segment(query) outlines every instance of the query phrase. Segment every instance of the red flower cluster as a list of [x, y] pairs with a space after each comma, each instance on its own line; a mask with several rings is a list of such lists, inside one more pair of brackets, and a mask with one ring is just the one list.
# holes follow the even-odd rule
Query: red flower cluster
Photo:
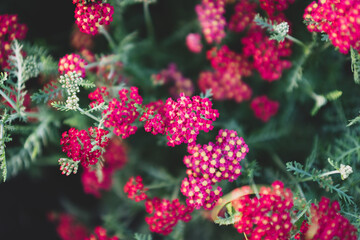
[[356, 0], [346, 0], [342, 1], [336, 0], [325, 0], [327, 1], [312, 2], [305, 10], [303, 18], [310, 23], [306, 26], [310, 32], [316, 31], [317, 32], [325, 32], [328, 36], [334, 46], [339, 48], [339, 51], [344, 54], [347, 54], [351, 47], [360, 52], [360, 2]]
[[202, 50], [201, 38], [200, 34], [196, 33], [191, 33], [187, 35], [186, 40], [186, 45], [191, 52], [196, 53], [200, 53]]
[[145, 200], [148, 198], [145, 192], [149, 189], [145, 188], [143, 183], [142, 182], [142, 177], [140, 176], [135, 177], [137, 178], [131, 177], [129, 180], [124, 186], [124, 192], [128, 194], [128, 198], [129, 198], [138, 202]]
[[80, 74], [81, 74], [82, 77], [85, 77], [86, 71], [85, 67], [87, 64], [84, 59], [83, 59], [77, 54], [66, 54], [64, 57], [59, 60], [58, 69], [60, 74], [66, 74], [69, 72], [74, 72], [74, 71]]
[[107, 236], [107, 230], [100, 226], [96, 226], [94, 230], [94, 234], [92, 234], [87, 238], [83, 239], [86, 240], [119, 240], [119, 238], [115, 236], [111, 237]]
[[331, 203], [329, 198], [322, 197], [318, 205], [312, 204], [310, 211], [311, 211], [311, 222], [310, 226], [305, 220], [303, 223], [301, 229], [301, 234], [297, 235], [297, 239], [305, 240], [312, 239], [320, 240], [331, 239], [353, 240], [357, 240], [357, 230], [354, 226], [350, 224], [349, 220], [344, 217], [339, 213], [340, 209], [340, 204], [336, 201]]
[[280, 43], [275, 40], [271, 40], [260, 27], [254, 25], [247, 34], [241, 41], [244, 46], [243, 51], [245, 56], [253, 58], [253, 66], [260, 74], [263, 79], [271, 82], [277, 80], [281, 77], [283, 71], [291, 67], [291, 62], [288, 60], [282, 59], [291, 55], [291, 43], [286, 40]]
[[170, 64], [169, 64], [168, 68], [163, 70], [157, 74], [154, 74], [152, 77], [154, 84], [165, 85], [167, 85], [171, 86], [169, 90], [170, 94], [170, 96], [177, 99], [180, 95], [180, 93], [184, 93], [186, 97], [187, 96], [191, 96], [194, 92], [194, 88], [193, 84], [190, 79], [184, 77], [180, 71], [178, 71], [176, 64], [172, 63]]
[[233, 201], [232, 203], [235, 209], [241, 214], [236, 221], [235, 226], [240, 233], [245, 233], [249, 240], [265, 239], [290, 240], [290, 233], [292, 226], [290, 214], [290, 210], [293, 205], [293, 195], [290, 189], [284, 189], [283, 183], [279, 181], [275, 181], [272, 185], [272, 189], [264, 187], [260, 189], [260, 198], [251, 198], [247, 195]]
[[21, 40], [25, 38], [28, 29], [26, 25], [24, 24], [19, 24], [17, 15], [13, 15], [3, 14], [5, 15], [0, 15], [0, 67], [4, 68], [8, 68], [10, 67], [8, 63], [7, 62], [8, 57], [11, 53], [11, 49], [10, 45], [13, 40], [16, 39]]
[[234, 130], [227, 130], [220, 130], [215, 144], [211, 142], [202, 146], [200, 144], [188, 147], [188, 152], [192, 155], [184, 157], [184, 163], [188, 168], [187, 173], [188, 177], [183, 180], [181, 188], [181, 192], [187, 197], [187, 204], [198, 209], [203, 206], [206, 209], [212, 209], [217, 201], [222, 195], [222, 190], [219, 186], [214, 192], [211, 186], [223, 180], [231, 182], [237, 179], [241, 173], [240, 161], [245, 157], [249, 150], [242, 137], [241, 139]]
[[223, 15], [225, 11], [225, 0], [202, 0], [202, 4], [196, 5], [195, 9], [198, 16], [199, 21], [201, 25], [204, 36], [206, 40], [210, 44], [214, 42], [219, 44], [225, 36], [225, 32], [224, 30], [226, 23], [225, 17]]
[[235, 6], [234, 13], [231, 17], [228, 25], [229, 29], [235, 32], [240, 32], [244, 31], [247, 27], [251, 25], [253, 20], [255, 16], [255, 11], [257, 7], [257, 4], [248, 0], [240, 0]]
[[97, 2], [87, 3], [88, 4], [78, 3], [76, 4], [75, 15], [76, 23], [79, 27], [80, 31], [85, 33], [95, 35], [98, 33], [98, 29], [100, 25], [109, 25], [112, 21], [112, 17], [114, 10], [113, 6], [107, 3], [103, 3], [100, 1], [95, 1]]
[[[108, 116], [104, 122], [104, 127], [114, 127], [113, 133], [119, 136], [125, 139], [136, 132], [137, 128], [136, 126], [131, 125], [136, 119], [139, 114], [135, 105], [136, 104], [142, 104], [142, 99], [138, 92], [138, 88], [134, 87], [130, 87], [130, 91], [126, 89], [122, 89], [118, 92], [120, 101], [114, 97], [110, 102], [107, 108], [101, 113]], [[97, 102], [101, 102], [102, 96], [106, 95], [106, 91], [100, 92], [101, 93], [92, 95], [93, 99]]]
[[291, 4], [295, 2], [295, 0], [260, 0], [260, 7], [265, 11], [266, 11], [270, 19], [272, 19], [276, 16], [283, 15], [283, 11], [287, 9], [289, 6]]
[[[217, 110], [212, 108], [212, 102], [207, 98], [202, 98], [198, 96], [188, 97], [181, 93], [176, 102], [170, 98], [166, 101], [163, 111], [165, 116], [158, 112], [151, 120], [151, 110], [145, 113], [141, 120], [146, 120], [145, 126], [146, 126], [145, 130], [149, 132], [158, 133], [166, 133], [168, 141], [168, 146], [180, 145], [181, 143], [194, 144], [201, 129], [206, 132], [213, 129], [212, 122], [218, 118], [219, 114]], [[154, 130], [151, 130], [153, 126]]]
[[105, 102], [104, 101], [104, 97], [105, 97], [109, 96], [109, 92], [108, 92], [106, 87], [102, 86], [104, 87], [95, 88], [97, 89], [93, 92], [89, 93], [88, 98], [91, 100], [96, 100], [92, 102], [91, 101], [90, 106], [93, 108], [101, 103]]
[[92, 165], [96, 164], [98, 160], [102, 153], [100, 149], [94, 150], [93, 151], [93, 147], [96, 146], [103, 148], [107, 145], [109, 139], [104, 136], [108, 134], [108, 131], [100, 128], [94, 127], [89, 127], [88, 132], [85, 130], [78, 130], [72, 127], [68, 132], [66, 131], [63, 133], [60, 142], [62, 146], [62, 151], [66, 153], [68, 157], [73, 159], [73, 161], [80, 161], [83, 167], [87, 167], [89, 164]]
[[263, 95], [264, 96], [260, 96], [253, 99], [250, 106], [254, 112], [255, 116], [265, 122], [269, 121], [269, 119], [277, 113], [279, 107], [279, 103], [276, 101], [269, 100], [267, 96]]
[[173, 227], [181, 220], [187, 222], [191, 220], [191, 214], [194, 208], [180, 204], [179, 200], [175, 199], [171, 202], [166, 199], [160, 199], [156, 197], [152, 199], [148, 199], [145, 203], [146, 210], [149, 214], [153, 214], [153, 216], [144, 218], [149, 226], [150, 231], [165, 235], [169, 234], [173, 231]]
[[165, 124], [166, 120], [165, 115], [165, 106], [162, 100], [157, 100], [159, 101], [152, 102], [148, 104], [145, 106], [146, 110], [139, 120], [141, 121], [145, 121], [144, 128], [146, 132], [150, 132], [154, 135], [160, 134], [164, 134], [165, 132]]
[[71, 215], [62, 213], [60, 216], [55, 216], [55, 219], [50, 219], [53, 220], [57, 220], [58, 222], [58, 226], [57, 224], [56, 230], [59, 236], [62, 240], [83, 240], [89, 235], [88, 230], [84, 225], [80, 223]]

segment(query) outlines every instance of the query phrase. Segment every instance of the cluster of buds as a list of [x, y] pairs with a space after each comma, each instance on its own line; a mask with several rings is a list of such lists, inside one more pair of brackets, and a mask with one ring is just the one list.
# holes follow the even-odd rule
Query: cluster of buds
[[250, 26], [255, 16], [255, 11], [257, 7], [257, 4], [248, 0], [241, 0], [239, 1], [238, 1], [234, 8], [234, 13], [231, 17], [228, 25], [229, 29], [235, 32], [241, 32], [245, 30], [248, 26]]
[[18, 23], [18, 19], [17, 15], [13, 15], [3, 14], [5, 15], [0, 15], [0, 67], [4, 68], [8, 68], [10, 67], [7, 61], [8, 57], [11, 53], [11, 43], [14, 39], [21, 40], [25, 38], [28, 29], [26, 25]]
[[148, 199], [145, 203], [146, 211], [150, 214], [154, 215], [150, 217], [146, 217], [145, 220], [149, 226], [150, 231], [165, 235], [169, 234], [173, 231], [173, 227], [181, 220], [187, 222], [191, 220], [191, 215], [193, 208], [181, 204], [177, 198], [172, 201], [165, 199], [160, 199], [156, 197], [152, 199]]
[[78, 164], [79, 162], [71, 160], [73, 159], [64, 158], [60, 158], [58, 161], [58, 162], [60, 166], [60, 171], [62, 171], [62, 174], [68, 176], [72, 173], [75, 174], [77, 173], [78, 169]]
[[220, 130], [215, 143], [211, 142], [202, 146], [200, 144], [188, 147], [188, 151], [191, 155], [184, 157], [184, 163], [188, 168], [187, 173], [188, 177], [183, 180], [181, 188], [181, 192], [187, 197], [187, 204], [198, 209], [202, 207], [205, 209], [212, 209], [216, 203], [216, 202], [222, 195], [222, 190], [219, 186], [214, 190], [212, 189], [214, 185], [223, 180], [227, 180], [231, 182], [237, 179], [241, 173], [240, 161], [245, 157], [249, 150], [242, 137], [239, 137], [235, 131], [225, 129], [227, 130]]
[[62, 88], [67, 90], [66, 91], [68, 96], [66, 102], [66, 106], [67, 108], [72, 110], [76, 110], [79, 106], [78, 101], [79, 103], [79, 98], [77, 97], [77, 93], [81, 91], [80, 90], [79, 86], [83, 81], [83, 80], [80, 74], [75, 72], [69, 72], [65, 74], [60, 76], [59, 82], [62, 84]]
[[86, 71], [85, 67], [87, 64], [84, 59], [83, 59], [77, 54], [67, 54], [59, 60], [58, 69], [60, 74], [66, 74], [71, 72], [75, 72], [79, 74], [81, 77], [85, 77]]
[[287, 9], [289, 6], [291, 4], [295, 2], [295, 0], [260, 0], [260, 7], [268, 14], [269, 18], [273, 19], [275, 17], [283, 15], [283, 11]]
[[293, 195], [290, 189], [284, 189], [283, 183], [279, 181], [275, 181], [272, 185], [272, 188], [268, 187], [262, 187], [259, 192], [260, 198], [255, 197], [250, 199], [250, 195], [246, 195], [233, 201], [232, 202], [233, 207], [241, 214], [236, 217], [235, 228], [237, 228], [238, 232], [246, 234], [249, 240], [264, 239], [271, 239], [286, 240], [290, 239], [290, 233], [292, 226], [290, 214], [290, 210], [293, 205]]
[[172, 63], [170, 64], [169, 64], [168, 68], [163, 70], [157, 74], [152, 75], [153, 83], [156, 85], [167, 85], [171, 86], [169, 90], [171, 97], [176, 98], [176, 99], [179, 97], [180, 93], [184, 93], [186, 97], [187, 96], [191, 96], [192, 95], [194, 91], [194, 87], [192, 81], [189, 79], [184, 77], [180, 71], [178, 71], [176, 64]]
[[263, 95], [264, 96], [260, 96], [253, 99], [250, 105], [256, 117], [265, 122], [269, 121], [272, 116], [276, 115], [277, 112], [279, 108], [279, 102], [270, 100], [267, 96]]
[[107, 3], [102, 3], [102, 1], [93, 1], [89, 3], [79, 3], [78, 0], [76, 4], [75, 15], [75, 21], [79, 28], [81, 32], [88, 34], [96, 35], [98, 33], [100, 25], [108, 25], [113, 21], [112, 16], [114, 12], [114, 7]]

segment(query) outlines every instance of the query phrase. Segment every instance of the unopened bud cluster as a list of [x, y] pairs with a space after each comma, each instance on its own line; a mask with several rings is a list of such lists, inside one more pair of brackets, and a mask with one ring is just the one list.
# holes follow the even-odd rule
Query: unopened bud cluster
[[66, 158], [60, 158], [58, 161], [58, 162], [60, 166], [60, 171], [62, 171], [62, 174], [68, 176], [72, 173], [75, 174], [77, 173], [78, 169], [78, 163], [80, 162], [76, 162], [70, 159]]
[[72, 110], [78, 109], [79, 105], [78, 103], [79, 99], [76, 95], [80, 90], [79, 85], [83, 80], [80, 73], [72, 72], [68, 73], [60, 76], [59, 82], [62, 84], [62, 88], [66, 89], [66, 90], [68, 97], [66, 101], [66, 107]]

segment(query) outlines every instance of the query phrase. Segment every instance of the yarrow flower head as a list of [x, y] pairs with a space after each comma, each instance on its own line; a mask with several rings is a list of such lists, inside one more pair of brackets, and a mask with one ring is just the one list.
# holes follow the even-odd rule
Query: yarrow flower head
[[322, 197], [318, 205], [312, 203], [310, 211], [311, 211], [311, 223], [307, 224], [306, 219], [303, 223], [301, 229], [301, 233], [297, 237], [297, 239], [305, 240], [312, 239], [336, 239], [357, 240], [357, 229], [344, 217], [339, 213], [340, 209], [340, 204], [336, 201], [331, 202], [327, 197]]
[[67, 108], [72, 110], [76, 110], [79, 106], [78, 101], [79, 103], [79, 98], [77, 97], [77, 93], [81, 91], [80, 90], [79, 86], [82, 82], [83, 80], [80, 75], [79, 73], [73, 72], [69, 72], [65, 74], [60, 76], [59, 83], [61, 83], [63, 89], [66, 89], [67, 95], [66, 106]]
[[240, 161], [245, 157], [249, 150], [242, 137], [238, 137], [236, 131], [224, 129], [226, 130], [220, 130], [215, 143], [209, 142], [211, 143], [201, 146], [200, 144], [188, 147], [188, 152], [192, 155], [184, 157], [184, 163], [188, 168], [187, 173], [188, 177], [183, 180], [181, 188], [181, 192], [187, 197], [187, 204], [198, 209], [203, 206], [206, 209], [212, 209], [217, 201], [222, 195], [222, 189], [218, 186], [214, 191], [211, 186], [225, 179], [231, 182], [237, 179], [241, 173]]
[[107, 145], [109, 139], [106, 136], [109, 132], [101, 128], [93, 127], [89, 127], [88, 131], [84, 130], [78, 130], [72, 127], [69, 131], [65, 131], [62, 135], [60, 142], [62, 146], [62, 151], [66, 153], [69, 158], [73, 159], [73, 161], [79, 161], [85, 167], [96, 164], [98, 160], [102, 153], [102, 149]]
[[[109, 103], [107, 108], [101, 113], [108, 116], [104, 122], [104, 127], [114, 127], [113, 133], [119, 136], [125, 139], [136, 132], [137, 128], [136, 126], [132, 125], [137, 118], [139, 114], [135, 104], [142, 105], [142, 97], [138, 93], [138, 88], [134, 87], [130, 87], [130, 91], [126, 89], [122, 89], [118, 92], [120, 100], [113, 98]], [[106, 91], [102, 91], [104, 92], [100, 94], [91, 99], [101, 102], [100, 97], [106, 95]]]
[[108, 25], [113, 21], [112, 16], [114, 12], [114, 8], [110, 4], [97, 1], [85, 4], [81, 3], [77, 3], [75, 11], [75, 17], [76, 21], [75, 21], [79, 28], [81, 32], [89, 34], [96, 35], [99, 30], [99, 26], [104, 25]]
[[200, 53], [202, 50], [201, 38], [200, 34], [196, 33], [191, 33], [187, 35], [186, 40], [186, 45], [191, 52], [196, 53]]
[[167, 69], [165, 69], [160, 72], [156, 74], [152, 75], [153, 83], [157, 85], [157, 84], [162, 85], [166, 85], [170, 86], [169, 90], [170, 94], [170, 96], [177, 99], [180, 95], [180, 93], [184, 93], [186, 97], [187, 96], [191, 96], [194, 92], [194, 87], [192, 81], [189, 79], [184, 77], [181, 72], [177, 69], [177, 65], [173, 63], [170, 63]]
[[156, 197], [152, 199], [148, 199], [145, 203], [146, 211], [150, 214], [154, 215], [145, 218], [145, 220], [149, 226], [150, 231], [165, 235], [169, 235], [173, 230], [173, 229], [180, 220], [187, 222], [191, 220], [191, 215], [193, 208], [181, 204], [177, 198], [172, 201], [165, 199], [160, 199]]
[[[158, 132], [164, 132], [167, 136], [168, 142], [168, 146], [180, 145], [181, 143], [194, 144], [199, 133], [202, 130], [206, 132], [213, 129], [212, 122], [218, 118], [219, 114], [217, 110], [212, 108], [212, 102], [207, 98], [202, 98], [199, 96], [187, 97], [182, 92], [176, 102], [170, 98], [166, 101], [163, 112], [164, 111], [165, 116], [161, 117], [161, 113], [158, 113], [153, 117], [159, 120], [159, 126], [163, 126], [165, 129], [159, 129]], [[148, 127], [147, 131], [151, 131], [152, 129]]]
[[59, 237], [63, 240], [79, 240], [84, 239], [89, 236], [89, 230], [81, 223], [76, 220], [72, 215], [64, 213], [59, 214], [59, 215], [55, 213], [50, 213], [49, 216], [51, 221], [55, 221], [57, 224], [56, 231]]
[[60, 74], [66, 74], [70, 72], [75, 72], [81, 74], [82, 77], [85, 77], [86, 73], [86, 71], [85, 67], [87, 64], [84, 59], [83, 59], [77, 54], [66, 54], [64, 57], [59, 60], [58, 69]]
[[265, 122], [269, 121], [272, 116], [276, 115], [277, 112], [279, 107], [279, 103], [276, 101], [269, 100], [267, 96], [263, 95], [264, 96], [260, 96], [253, 99], [250, 106], [251, 106], [251, 108], [254, 112], [255, 116], [264, 122]]
[[94, 234], [92, 234], [87, 238], [83, 239], [86, 240], [118, 240], [120, 239], [116, 236], [110, 237], [107, 235], [107, 230], [100, 226], [96, 226], [94, 230]]
[[234, 14], [232, 15], [228, 25], [229, 29], [235, 32], [241, 32], [245, 30], [248, 26], [250, 26], [253, 20], [256, 13], [255, 11], [257, 7], [257, 4], [248, 0], [242, 0], [238, 1], [234, 8]]
[[332, 44], [336, 47], [338, 47], [340, 52], [344, 54], [348, 53], [351, 47], [360, 52], [360, 2], [356, 0], [346, 0], [342, 1], [334, 0], [322, 0], [317, 2], [315, 1], [308, 5], [303, 16], [303, 17], [308, 23], [307, 29], [311, 32], [323, 32], [327, 34]]
[[291, 4], [295, 2], [295, 0], [260, 0], [260, 7], [268, 14], [269, 18], [272, 18], [279, 15], [282, 15], [284, 10], [286, 10], [289, 6]]
[[220, 43], [225, 36], [225, 32], [224, 30], [226, 23], [225, 17], [223, 16], [225, 12], [225, 0], [202, 0], [202, 4], [196, 5], [195, 9], [205, 38], [207, 42], [211, 44], [214, 43]]
[[127, 193], [129, 199], [131, 199], [137, 202], [139, 202], [147, 199], [147, 196], [146, 191], [149, 189], [145, 187], [142, 181], [142, 177], [140, 176], [136, 176], [138, 177], [131, 177], [128, 181], [124, 186], [124, 192]]
[[286, 240], [290, 239], [290, 233], [292, 226], [290, 214], [290, 210], [293, 205], [293, 195], [290, 189], [284, 189], [283, 183], [279, 181], [276, 181], [272, 184], [272, 188], [268, 187], [262, 187], [259, 192], [260, 198], [255, 197], [250, 199], [250, 195], [246, 195], [232, 202], [233, 207], [241, 214], [236, 219], [235, 228], [237, 228], [238, 232], [246, 234], [249, 240], [264, 239], [269, 239]]
[[28, 30], [27, 26], [24, 24], [20, 24], [18, 21], [18, 17], [19, 16], [15, 15], [3, 14], [5, 15], [0, 15], [0, 67], [5, 68], [9, 68], [10, 66], [7, 61], [8, 57], [11, 53], [11, 42], [16, 39], [20, 40], [24, 39]]

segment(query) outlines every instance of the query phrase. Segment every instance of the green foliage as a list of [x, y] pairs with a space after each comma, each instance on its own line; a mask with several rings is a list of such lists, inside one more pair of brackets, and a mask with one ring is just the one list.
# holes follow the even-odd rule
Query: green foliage
[[134, 233], [136, 234], [134, 236], [135, 240], [152, 240], [152, 236], [149, 234]]
[[289, 31], [289, 26], [287, 22], [282, 22], [278, 24], [275, 22], [270, 21], [272, 20], [266, 19], [261, 17], [260, 14], [256, 14], [254, 19], [253, 21], [259, 26], [266, 29], [270, 32], [270, 39], [276, 40], [276, 41], [280, 42], [284, 41]]
[[61, 88], [59, 83], [57, 82], [53, 84], [48, 84], [44, 86], [44, 88], [39, 90], [39, 92], [35, 93], [31, 96], [32, 101], [33, 101], [39, 104], [40, 103], [45, 103], [49, 101], [50, 100], [56, 99], [58, 97], [64, 95], [64, 90]]
[[351, 70], [353, 71], [354, 79], [355, 83], [360, 84], [360, 56], [358, 52], [352, 48], [350, 49], [351, 63]]
[[352, 165], [359, 162], [360, 156], [360, 138], [358, 134], [358, 131], [347, 131], [346, 133], [342, 135], [342, 137], [337, 139], [330, 147], [329, 145], [328, 153], [328, 157], [334, 161], [336, 165], [340, 165], [340, 163], [350, 165]]

